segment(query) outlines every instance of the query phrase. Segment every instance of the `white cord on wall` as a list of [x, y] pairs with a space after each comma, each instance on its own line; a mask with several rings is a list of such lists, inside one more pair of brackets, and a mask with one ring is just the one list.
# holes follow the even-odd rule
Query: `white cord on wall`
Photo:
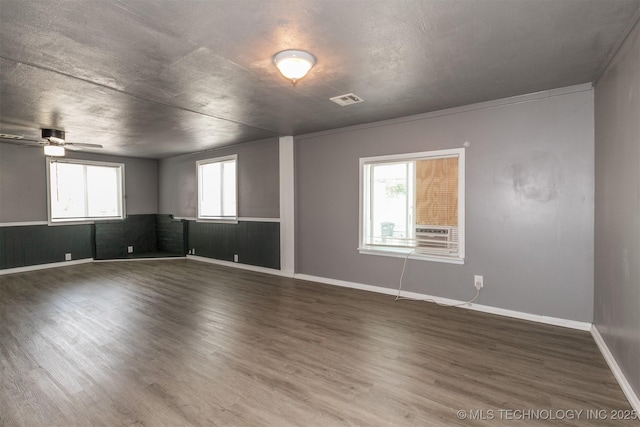
[[456, 304], [444, 304], [436, 301], [432, 299], [418, 299], [414, 298], [402, 297], [401, 296], [402, 283], [406, 268], [407, 262], [411, 254], [417, 250], [413, 250], [408, 252], [404, 260], [402, 271], [399, 283], [398, 292], [394, 301], [405, 300], [420, 301], [431, 302], [444, 307], [456, 307], [461, 306], [472, 303], [479, 297], [480, 289], [476, 287], [476, 294], [471, 300], [464, 302]]

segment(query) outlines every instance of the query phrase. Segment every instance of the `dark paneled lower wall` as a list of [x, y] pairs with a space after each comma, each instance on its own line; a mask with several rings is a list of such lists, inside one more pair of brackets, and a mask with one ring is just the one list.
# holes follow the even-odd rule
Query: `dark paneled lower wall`
[[[99, 259], [112, 259], [142, 256], [184, 256], [186, 252], [186, 221], [175, 220], [169, 215], [151, 215], [131, 215], [124, 220], [97, 222], [93, 224], [51, 226], [45, 225], [33, 225], [0, 227], [0, 269], [6, 269], [65, 261], [65, 254], [70, 253], [72, 260], [92, 258]], [[133, 255], [127, 252], [127, 246], [133, 246], [134, 251]]]
[[95, 227], [96, 238], [95, 242], [96, 248], [96, 259], [102, 259], [125, 258], [129, 256], [127, 250], [128, 246], [133, 246], [134, 254], [154, 253], [158, 251], [157, 245], [156, 224], [156, 214], [150, 214], [148, 215], [130, 215], [125, 220], [107, 221], [96, 222]]
[[113, 221], [101, 222], [95, 225], [95, 259], [104, 259], [121, 258], [126, 257], [127, 253], [126, 246], [126, 242], [124, 232], [124, 221]]
[[276, 269], [280, 269], [280, 224], [276, 222], [240, 222], [236, 224], [214, 223], [188, 221], [188, 250], [195, 249], [195, 255], [234, 262], [234, 255], [238, 255], [239, 263]]
[[72, 260], [89, 258], [102, 259], [126, 258], [130, 256], [127, 252], [127, 246], [134, 246], [134, 254], [169, 255], [184, 256], [188, 250], [195, 249], [196, 255], [234, 262], [234, 255], [238, 255], [239, 263], [276, 269], [280, 269], [280, 224], [276, 222], [240, 222], [236, 224], [206, 223], [173, 219], [170, 215], [131, 215], [126, 220], [98, 222], [94, 224], [50, 226], [44, 225], [8, 227], [0, 227], [0, 269], [5, 269], [65, 261], [65, 253], [71, 253]]
[[151, 214], [149, 215], [129, 215], [124, 222], [124, 231], [126, 246], [133, 246], [134, 250], [134, 253], [149, 253], [158, 251], [157, 243], [156, 222], [156, 214]]
[[65, 261], [65, 254], [70, 253], [73, 260], [90, 258], [94, 257], [94, 246], [93, 225], [85, 224], [81, 225], [68, 225], [52, 226], [42, 225], [7, 227], [0, 227], [0, 269], [12, 268]]
[[187, 222], [184, 220], [179, 220], [175, 219], [170, 215], [158, 214], [156, 217], [156, 223], [157, 245], [158, 251], [170, 254], [184, 256], [187, 252]]

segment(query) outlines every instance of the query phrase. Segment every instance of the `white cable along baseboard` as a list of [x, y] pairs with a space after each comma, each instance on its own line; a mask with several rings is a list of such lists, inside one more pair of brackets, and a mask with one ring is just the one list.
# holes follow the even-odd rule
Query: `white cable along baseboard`
[[[361, 290], [396, 296], [398, 292], [397, 289], [376, 286], [327, 278], [304, 274], [285, 272], [280, 270], [192, 255], [186, 255], [187, 259], [224, 266], [286, 277]], [[499, 315], [586, 331], [591, 330], [591, 323], [539, 315], [472, 303], [468, 303], [458, 307]], [[185, 257], [166, 257], [162, 258], [132, 258], [108, 260], [95, 260], [91, 258], [60, 262], [5, 269], [0, 269], [0, 275], [60, 267], [92, 262], [120, 262], [166, 260], [174, 260], [185, 259]], [[399, 296], [419, 300], [429, 300], [444, 304], [463, 304], [463, 301], [406, 291], [401, 291]]]
[[[441, 304], [452, 305], [463, 304], [457, 307], [493, 314], [557, 326], [586, 331], [591, 329], [591, 323], [577, 321], [533, 314], [473, 303], [464, 304], [464, 301], [457, 300], [418, 293], [406, 291], [401, 291], [399, 296], [419, 300], [429, 300], [437, 302]], [[298, 279], [357, 289], [386, 294], [395, 296], [399, 293], [397, 289], [381, 287], [315, 276], [302, 274], [295, 274], [294, 277]]]

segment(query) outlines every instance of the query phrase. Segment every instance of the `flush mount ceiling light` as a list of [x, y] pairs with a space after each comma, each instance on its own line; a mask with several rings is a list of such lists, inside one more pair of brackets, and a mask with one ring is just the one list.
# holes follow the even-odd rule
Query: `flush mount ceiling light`
[[290, 80], [295, 87], [298, 80], [302, 79], [315, 64], [316, 60], [314, 56], [306, 51], [296, 50], [284, 50], [274, 55], [273, 60], [274, 64], [279, 70], [283, 76]]
[[48, 156], [60, 157], [65, 155], [65, 149], [63, 146], [59, 145], [44, 145], [44, 153], [47, 157]]

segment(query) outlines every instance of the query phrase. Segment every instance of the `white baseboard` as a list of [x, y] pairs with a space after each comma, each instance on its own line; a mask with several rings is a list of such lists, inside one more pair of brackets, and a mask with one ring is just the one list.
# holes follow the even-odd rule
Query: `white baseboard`
[[142, 261], [148, 261], [171, 260], [183, 260], [186, 258], [183, 256], [177, 256], [173, 257], [151, 257], [129, 258], [105, 259], [97, 260], [92, 261], [98, 263], [117, 262], [121, 262]]
[[[471, 303], [466, 304], [462, 301], [412, 292], [405, 291], [401, 291], [400, 295], [401, 297], [434, 302], [441, 304], [452, 305], [462, 304], [457, 307], [498, 315], [569, 328], [586, 331], [591, 330], [591, 323], [584, 322], [552, 317], [527, 313], [490, 306]], [[295, 274], [294, 277], [298, 279], [351, 288], [390, 295], [397, 295], [398, 291], [394, 289], [338, 280], [303, 274]]]
[[594, 325], [591, 330], [591, 334], [599, 349], [617, 381], [632, 407], [640, 415], [640, 396], [637, 395], [613, 356], [606, 343], [598, 330], [596, 325]]
[[17, 273], [32, 271], [54, 268], [62, 267], [93, 262], [93, 258], [87, 258], [85, 259], [74, 260], [68, 261], [42, 264], [20, 267], [5, 269], [0, 269], [0, 275], [3, 275]]
[[[489, 306], [471, 303], [466, 304], [462, 301], [405, 291], [400, 291], [401, 297], [450, 305], [462, 304], [457, 307], [473, 310], [514, 318], [591, 332], [593, 338], [626, 397], [633, 408], [640, 414], [640, 398], [635, 392], [622, 371], [616, 361], [595, 325], [585, 322], [532, 314]], [[293, 277], [297, 279], [395, 296], [399, 293], [394, 289], [303, 274], [298, 274], [262, 267], [191, 255], [187, 255], [187, 259], [218, 265], [286, 277]], [[184, 257], [167, 257], [165, 258], [141, 258], [110, 260], [95, 260], [91, 258], [7, 269], [0, 270], [0, 275], [47, 269], [94, 262], [165, 260], [184, 259]]]
[[463, 306], [463, 308], [509, 317], [557, 326], [584, 331], [590, 331], [592, 327], [591, 323], [547, 316], [528, 313], [479, 304], [470, 304], [467, 306]]
[[[458, 307], [499, 315], [558, 326], [587, 331], [591, 330], [592, 326], [590, 323], [539, 315], [472, 303], [466, 304], [462, 301], [401, 290], [400, 297], [436, 302], [440, 304], [454, 305], [463, 304]], [[285, 277], [293, 277], [297, 279], [362, 290], [390, 295], [397, 295], [397, 290], [388, 288], [357, 283], [303, 274], [295, 274], [291, 272], [239, 263], [192, 255], [186, 255], [187, 259], [229, 267], [236, 268]], [[163, 258], [140, 258], [105, 260], [95, 260], [91, 258], [78, 260], [44, 264], [0, 270], [0, 275], [60, 267], [91, 262], [151, 261], [184, 259], [184, 257], [167, 257]]]
[[236, 268], [269, 274], [286, 277], [293, 277], [293, 273], [269, 268], [227, 261], [211, 258], [194, 255], [187, 255], [187, 258], [193, 260], [213, 264], [229, 267]]
[[97, 260], [90, 258], [52, 263], [39, 264], [35, 265], [20, 267], [5, 269], [0, 269], [0, 275], [3, 275], [17, 273], [40, 270], [67, 266], [94, 262], [97, 263], [113, 262], [132, 261], [147, 261], [162, 260], [185, 259], [185, 257], [161, 257], [157, 258], [135, 258], [119, 259]]

